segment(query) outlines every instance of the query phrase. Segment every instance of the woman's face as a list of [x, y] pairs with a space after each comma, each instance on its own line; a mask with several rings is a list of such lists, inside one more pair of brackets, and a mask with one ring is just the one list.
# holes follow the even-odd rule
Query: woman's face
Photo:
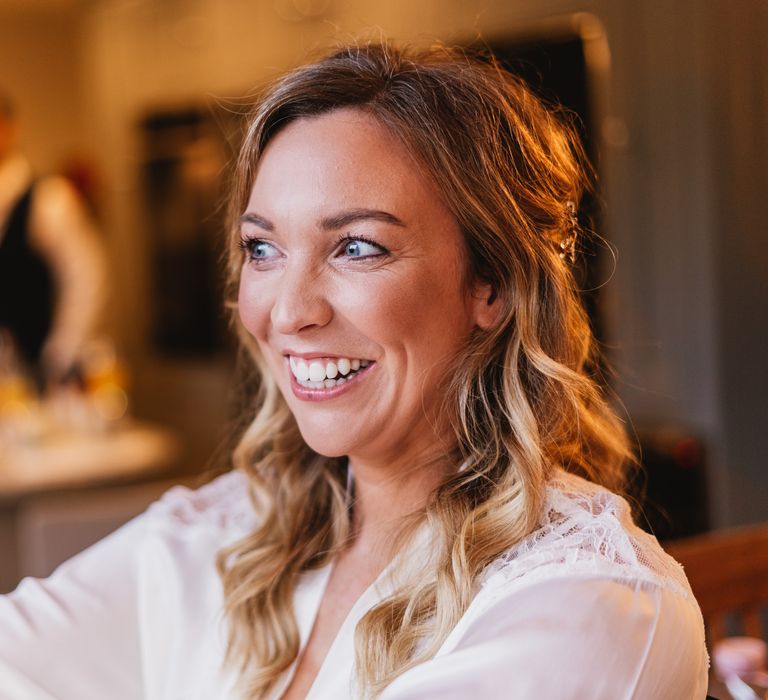
[[244, 325], [257, 342], [308, 444], [320, 454], [370, 460], [399, 460], [435, 449], [442, 428], [434, 423], [445, 373], [475, 325], [487, 325], [489, 310], [482, 287], [469, 288], [465, 279], [468, 262], [459, 227], [431, 182], [422, 173], [403, 145], [373, 118], [360, 110], [340, 109], [321, 116], [293, 121], [273, 138], [263, 153], [242, 223], [244, 257], [239, 290], [239, 314]]

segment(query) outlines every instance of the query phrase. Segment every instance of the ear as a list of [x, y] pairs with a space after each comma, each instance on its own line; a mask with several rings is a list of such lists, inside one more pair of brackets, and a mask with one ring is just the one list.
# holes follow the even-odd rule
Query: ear
[[488, 330], [494, 326], [498, 320], [501, 310], [501, 301], [490, 283], [481, 281], [477, 281], [473, 286], [472, 293], [472, 309], [475, 325], [482, 330]]

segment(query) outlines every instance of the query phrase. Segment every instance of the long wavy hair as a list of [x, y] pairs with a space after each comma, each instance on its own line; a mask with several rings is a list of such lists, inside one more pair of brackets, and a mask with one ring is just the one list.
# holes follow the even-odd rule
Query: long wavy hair
[[[404, 523], [405, 537], [426, 522], [434, 539], [435, 560], [428, 571], [422, 568], [364, 616], [356, 628], [356, 673], [361, 695], [375, 696], [405, 670], [432, 657], [470, 604], [475, 581], [485, 568], [537, 527], [547, 479], [560, 467], [620, 492], [631, 453], [623, 426], [608, 404], [595, 377], [599, 371], [594, 341], [573, 274], [559, 244], [574, 233], [573, 205], [578, 203], [589, 181], [585, 157], [574, 127], [490, 58], [474, 57], [442, 47], [414, 52], [383, 43], [344, 48], [282, 77], [264, 93], [250, 117], [236, 168], [230, 209], [229, 276], [231, 298], [235, 298], [242, 263], [238, 220], [246, 206], [261, 154], [273, 136], [289, 123], [344, 107], [365, 110], [398, 137], [433, 179], [460, 226], [468, 253], [467, 279], [488, 282], [501, 310], [492, 329], [473, 332], [456, 363], [442, 404], [457, 469], [443, 480], [422, 510]], [[346, 497], [346, 460], [318, 455], [304, 442], [295, 421], [251, 338], [235, 319], [243, 343], [260, 375], [252, 419], [234, 453], [235, 466], [246, 474], [261, 522], [255, 531], [218, 554], [229, 626], [228, 662], [238, 670], [246, 698], [266, 697], [299, 653], [299, 633], [292, 609], [292, 594], [301, 572], [326, 565], [349, 542], [353, 506]]]

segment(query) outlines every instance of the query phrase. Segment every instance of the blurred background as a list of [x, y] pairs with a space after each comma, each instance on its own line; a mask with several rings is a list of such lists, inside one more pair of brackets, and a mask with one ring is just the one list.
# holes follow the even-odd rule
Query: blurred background
[[768, 519], [768, 478], [762, 446], [766, 430], [768, 283], [765, 165], [768, 161], [768, 4], [761, 0], [311, 0], [0, 0], [0, 92], [11, 98], [18, 133], [16, 146], [37, 176], [64, 176], [102, 262], [101, 309], [73, 371], [64, 372], [43, 404], [36, 399], [40, 378], [18, 382], [19, 363], [0, 350], [0, 507], [0, 590], [10, 590], [23, 574], [45, 575], [62, 560], [138, 512], [172, 482], [196, 483], [212, 471], [226, 469], [229, 438], [238, 419], [234, 353], [222, 308], [218, 257], [222, 249], [222, 201], [246, 97], [264, 82], [334, 44], [360, 37], [489, 46], [548, 100], [560, 101], [577, 114], [600, 181], [600, 192], [582, 211], [615, 251], [596, 245], [586, 257], [587, 300], [596, 330], [617, 376], [613, 383], [642, 445], [649, 501], [643, 523], [663, 539]]

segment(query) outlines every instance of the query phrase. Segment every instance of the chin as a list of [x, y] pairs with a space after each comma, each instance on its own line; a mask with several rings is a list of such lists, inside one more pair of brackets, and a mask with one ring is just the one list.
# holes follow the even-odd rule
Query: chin
[[323, 439], [315, 440], [309, 439], [302, 433], [304, 440], [311, 449], [316, 453], [322, 456], [330, 458], [336, 458], [345, 456], [350, 452], [347, 448], [335, 442]]
[[339, 439], [339, 437], [333, 435], [334, 431], [325, 427], [313, 426], [304, 426], [297, 421], [300, 433], [306, 444], [315, 452], [323, 456], [331, 458], [341, 457], [349, 454], [351, 450], [354, 450], [354, 445], [347, 439]]

